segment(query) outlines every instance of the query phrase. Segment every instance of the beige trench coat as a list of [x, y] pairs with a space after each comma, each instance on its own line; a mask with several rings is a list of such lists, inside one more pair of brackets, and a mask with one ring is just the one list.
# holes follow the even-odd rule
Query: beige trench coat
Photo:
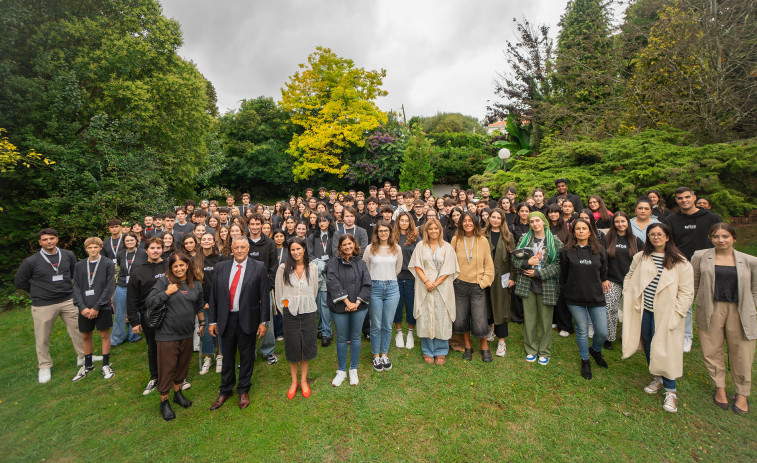
[[[436, 257], [439, 267], [435, 264], [430, 247], [426, 245], [425, 241], [416, 246], [409, 263], [408, 268], [415, 277], [414, 309], [413, 314], [416, 319], [416, 334], [423, 338], [448, 340], [452, 335], [452, 324], [456, 317], [455, 295], [453, 286], [453, 282], [459, 274], [459, 267], [455, 251], [450, 244], [440, 239]], [[428, 280], [434, 281], [441, 276], [447, 275], [445, 281], [430, 292], [418, 276], [416, 267], [422, 268]]]
[[[683, 368], [683, 341], [685, 326], [685, 318], [694, 296], [694, 282], [693, 269], [690, 262], [675, 264], [672, 269], [663, 269], [654, 300], [654, 313], [655, 333], [650, 346], [650, 359], [649, 372], [654, 375], [661, 375], [669, 379], [675, 379], [682, 376]], [[643, 253], [639, 252], [633, 258], [629, 271], [625, 277], [623, 289], [623, 319], [622, 357], [627, 358], [643, 348], [641, 336], [641, 324], [643, 312], [643, 291], [655, 277], [657, 269], [651, 257], [644, 258]]]

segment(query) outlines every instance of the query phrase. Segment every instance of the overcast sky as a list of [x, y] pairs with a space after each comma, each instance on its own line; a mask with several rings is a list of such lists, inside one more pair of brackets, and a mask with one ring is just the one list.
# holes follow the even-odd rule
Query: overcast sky
[[185, 42], [178, 54], [195, 63], [199, 69], [216, 87], [220, 113], [238, 108], [240, 100], [266, 96], [281, 100], [280, 90], [317, 46], [329, 47], [340, 56], [352, 59], [358, 67], [387, 70], [384, 88], [390, 94], [377, 100], [380, 109], [399, 111], [403, 103], [408, 118], [415, 115], [433, 115], [439, 112], [460, 112], [482, 119], [486, 113], [487, 101], [494, 99], [493, 81], [497, 73], [505, 70], [504, 48], [506, 40], [515, 40], [513, 17], [526, 17], [534, 24], [548, 23], [554, 36], [557, 32], [557, 24], [568, 0], [436, 0], [372, 0], [215, 0], [161, 0], [165, 15], [179, 21]]

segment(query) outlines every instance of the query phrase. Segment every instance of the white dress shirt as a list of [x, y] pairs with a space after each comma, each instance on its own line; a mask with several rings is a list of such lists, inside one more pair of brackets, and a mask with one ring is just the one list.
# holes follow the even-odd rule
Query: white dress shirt
[[238, 271], [240, 272], [239, 279], [235, 293], [231, 312], [239, 312], [239, 303], [241, 290], [247, 263], [247, 257], [241, 264], [234, 259], [229, 278], [228, 288], [230, 289], [236, 273]]

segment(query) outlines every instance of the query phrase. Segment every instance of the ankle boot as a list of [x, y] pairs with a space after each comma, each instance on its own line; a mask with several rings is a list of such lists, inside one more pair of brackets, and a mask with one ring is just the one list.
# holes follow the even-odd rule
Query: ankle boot
[[174, 392], [174, 396], [173, 401], [177, 404], [186, 409], [187, 408], [191, 407], [192, 403], [191, 401], [184, 397], [182, 392], [180, 388], [179, 390]]
[[590, 361], [588, 359], [586, 360], [582, 360], [581, 363], [581, 376], [588, 380], [592, 378], [591, 367]]
[[601, 352], [596, 352], [593, 348], [589, 348], [589, 352], [590, 354], [594, 359], [598, 366], [602, 367], [603, 368], [608, 368], [608, 365], [602, 356]]
[[171, 407], [168, 399], [160, 402], [160, 411], [162, 416], [165, 421], [173, 420], [176, 416], [174, 412]]

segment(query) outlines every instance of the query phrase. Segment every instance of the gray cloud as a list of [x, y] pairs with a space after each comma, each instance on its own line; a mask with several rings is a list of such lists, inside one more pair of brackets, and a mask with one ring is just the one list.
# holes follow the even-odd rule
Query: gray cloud
[[506, 40], [515, 38], [512, 19], [526, 16], [533, 24], [548, 23], [556, 33], [556, 24], [565, 7], [567, 0], [544, 0], [520, 1], [509, 0], [447, 1], [280, 0], [274, 2], [233, 0], [210, 2], [195, 0], [163, 0], [164, 13], [181, 23], [184, 40], [180, 55], [193, 61], [199, 69], [216, 87], [220, 112], [237, 108], [240, 100], [264, 95], [280, 99], [280, 89], [318, 45], [328, 47], [341, 56], [352, 59], [360, 67], [388, 70], [383, 86], [390, 94], [377, 102], [383, 110], [399, 110], [404, 103], [407, 115], [432, 115], [439, 111], [460, 112], [483, 118], [487, 100], [494, 99], [492, 82], [497, 73], [504, 70], [505, 61], [502, 53]]

